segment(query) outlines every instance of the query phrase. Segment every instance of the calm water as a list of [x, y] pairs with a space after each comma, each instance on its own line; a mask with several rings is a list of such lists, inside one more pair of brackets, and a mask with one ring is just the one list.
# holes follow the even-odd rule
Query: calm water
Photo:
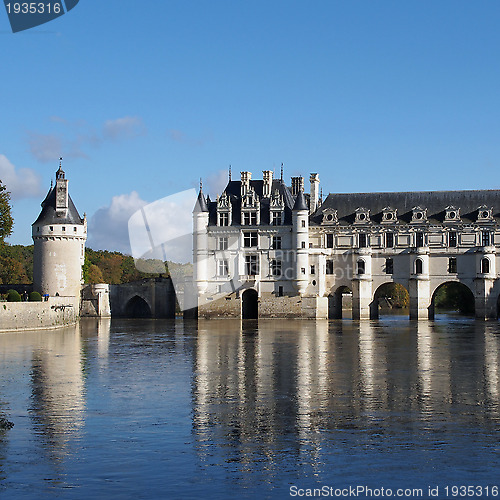
[[445, 485], [500, 485], [500, 324], [442, 317], [433, 322], [410, 323], [405, 317], [370, 322], [263, 321], [241, 325], [239, 321], [216, 321], [187, 324], [162, 321], [84, 321], [75, 329], [0, 335], [0, 413], [16, 424], [11, 430], [0, 431], [0, 499], [90, 498], [289, 498], [290, 487], [306, 488], [323, 487], [422, 488], [425, 499], [429, 486], [440, 486], [439, 498], [445, 498]]

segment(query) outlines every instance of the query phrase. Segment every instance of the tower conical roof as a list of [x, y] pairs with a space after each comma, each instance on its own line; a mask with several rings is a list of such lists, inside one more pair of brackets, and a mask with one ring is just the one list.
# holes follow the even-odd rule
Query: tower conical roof
[[297, 196], [292, 210], [295, 211], [299, 211], [306, 210], [307, 212], [308, 208], [307, 203], [303, 192], [301, 191], [300, 190]]
[[201, 188], [193, 211], [196, 212], [209, 212], [208, 207], [203, 193], [202, 193], [202, 192]]

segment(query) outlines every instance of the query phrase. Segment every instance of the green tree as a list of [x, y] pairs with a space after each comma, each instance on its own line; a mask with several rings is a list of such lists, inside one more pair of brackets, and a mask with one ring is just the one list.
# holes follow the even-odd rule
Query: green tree
[[11, 212], [10, 197], [10, 193], [3, 184], [0, 179], [0, 245], [4, 242], [5, 238], [11, 235], [14, 222]]

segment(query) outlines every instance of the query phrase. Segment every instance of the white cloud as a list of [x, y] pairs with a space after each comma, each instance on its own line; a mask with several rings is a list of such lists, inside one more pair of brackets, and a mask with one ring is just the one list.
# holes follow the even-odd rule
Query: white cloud
[[34, 132], [28, 132], [28, 139], [29, 149], [32, 155], [40, 162], [52, 162], [57, 160], [62, 154], [63, 147], [61, 138], [55, 134], [41, 134]]
[[133, 138], [144, 134], [145, 130], [144, 124], [141, 118], [126, 116], [126, 117], [105, 121], [103, 128], [103, 136], [108, 139], [116, 140]]
[[11, 194], [12, 199], [16, 199], [32, 197], [36, 197], [41, 195], [41, 180], [39, 175], [34, 170], [27, 168], [20, 168], [16, 170], [15, 166], [11, 163], [5, 155], [0, 154], [0, 179], [7, 189]]
[[196, 199], [196, 191], [192, 189], [163, 198], [152, 203], [148, 203], [140, 198], [139, 194], [134, 191], [129, 194], [124, 194], [113, 197], [109, 206], [99, 209], [90, 219], [88, 231], [89, 235], [87, 246], [93, 249], [100, 249], [120, 252], [133, 255], [136, 259], [141, 258], [167, 260], [181, 263], [191, 261], [192, 255], [192, 212]]
[[61, 156], [65, 158], [89, 158], [88, 150], [98, 148], [106, 141], [130, 140], [146, 133], [146, 128], [141, 118], [127, 116], [120, 118], [105, 121], [102, 127], [96, 129], [83, 120], [71, 122], [59, 116], [51, 116], [50, 121], [58, 132], [44, 133], [33, 131], [27, 131], [27, 140], [30, 152], [39, 162], [53, 162], [58, 160]]
[[128, 194], [122, 194], [113, 197], [109, 206], [101, 208], [92, 216], [89, 222], [87, 246], [93, 249], [97, 249], [115, 251], [119, 251], [127, 254], [131, 254], [128, 230], [128, 221], [132, 214], [133, 214], [148, 203], [141, 199], [139, 195], [135, 190]]
[[220, 170], [207, 176], [207, 179], [203, 178], [203, 192], [210, 195], [213, 200], [217, 197], [216, 196], [221, 194], [226, 187], [228, 182], [228, 170]]

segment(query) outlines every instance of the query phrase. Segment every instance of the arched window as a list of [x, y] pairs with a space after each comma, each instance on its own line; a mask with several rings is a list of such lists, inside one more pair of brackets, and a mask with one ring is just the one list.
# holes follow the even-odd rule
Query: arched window
[[490, 263], [489, 259], [485, 257], [481, 261], [481, 273], [486, 274], [490, 272]]
[[365, 261], [361, 259], [357, 261], [357, 274], [360, 275], [365, 274]]
[[423, 272], [423, 261], [419, 258], [415, 260], [415, 274], [422, 274]]

